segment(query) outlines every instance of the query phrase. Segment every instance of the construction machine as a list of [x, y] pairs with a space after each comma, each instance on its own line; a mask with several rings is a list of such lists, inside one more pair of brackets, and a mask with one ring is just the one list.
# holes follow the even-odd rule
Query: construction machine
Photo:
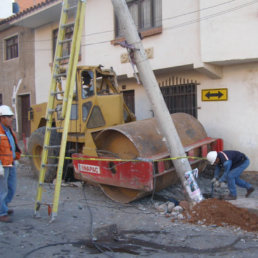
[[[163, 136], [159, 132], [156, 120], [152, 118], [139, 121], [135, 121], [135, 117], [124, 102], [123, 96], [118, 87], [115, 73], [112, 69], [104, 69], [100, 66], [78, 66], [76, 72], [76, 81], [72, 103], [65, 156], [64, 177], [68, 169], [73, 169], [75, 179], [98, 184], [105, 193], [113, 200], [125, 203], [133, 201], [154, 191], [158, 191], [176, 182], [178, 179]], [[204, 158], [209, 150], [222, 150], [222, 140], [208, 137], [203, 127], [197, 119], [185, 113], [176, 113], [171, 115], [187, 156]], [[33, 170], [37, 176], [40, 170], [42, 151], [44, 147], [44, 138], [46, 122], [45, 116], [47, 103], [43, 103], [32, 106], [29, 113], [31, 124], [31, 136], [28, 143], [28, 149]], [[50, 166], [55, 163], [59, 155], [59, 149], [54, 147], [60, 145], [63, 119], [60, 119], [65, 77], [59, 79], [58, 86], [59, 94], [55, 95], [54, 107], [56, 111], [52, 123], [56, 130], [51, 133], [50, 143], [53, 147], [48, 150], [49, 157], [44, 180], [50, 183], [56, 176], [56, 166]], [[191, 167], [203, 167], [203, 159], [190, 158]]]

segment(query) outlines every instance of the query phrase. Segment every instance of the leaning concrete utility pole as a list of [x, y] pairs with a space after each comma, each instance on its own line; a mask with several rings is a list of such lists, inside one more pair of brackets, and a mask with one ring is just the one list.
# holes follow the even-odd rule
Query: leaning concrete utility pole
[[[158, 127], [165, 138], [168, 149], [171, 157], [184, 157], [185, 153], [184, 149], [168, 110], [165, 102], [154, 74], [146, 55], [140, 38], [133, 20], [127, 6], [125, 0], [112, 0], [113, 6], [120, 25], [124, 32], [125, 39], [127, 44], [134, 49], [134, 55], [135, 63], [137, 67], [142, 83], [146, 91], [154, 112], [154, 115], [158, 123]], [[186, 189], [186, 180], [184, 176], [185, 172], [192, 171], [191, 167], [187, 158], [186, 158], [172, 160], [174, 165], [177, 173], [181, 180], [182, 184]], [[193, 201], [186, 190], [188, 201], [193, 202]]]

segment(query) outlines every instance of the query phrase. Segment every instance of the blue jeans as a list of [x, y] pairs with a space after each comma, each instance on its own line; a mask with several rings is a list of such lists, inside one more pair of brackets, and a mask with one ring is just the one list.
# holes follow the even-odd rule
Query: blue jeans
[[241, 165], [231, 170], [230, 171], [227, 176], [228, 186], [230, 193], [233, 196], [237, 196], [236, 185], [237, 185], [243, 188], [249, 189], [251, 186], [250, 184], [241, 179], [240, 180], [240, 176], [244, 170], [248, 167], [250, 163], [249, 159], [246, 159]]
[[11, 167], [4, 167], [4, 176], [0, 176], [0, 216], [2, 216], [7, 215], [8, 209], [8, 205], [12, 200], [14, 196], [16, 189], [16, 170], [15, 166]]

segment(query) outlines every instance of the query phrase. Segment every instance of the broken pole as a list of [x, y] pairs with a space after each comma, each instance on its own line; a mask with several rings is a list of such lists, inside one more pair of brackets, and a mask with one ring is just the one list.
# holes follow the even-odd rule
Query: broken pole
[[[155, 76], [153, 71], [148, 60], [140, 38], [135, 25], [128, 8], [125, 0], [112, 0], [113, 7], [116, 15], [119, 22], [120, 28], [122, 28], [124, 32], [124, 36], [128, 44], [133, 47], [134, 51], [134, 60], [140, 76], [140, 79], [146, 91], [154, 112], [154, 116], [158, 123], [158, 127], [165, 138], [167, 147], [170, 153], [171, 158], [180, 157], [184, 157], [185, 153], [184, 148], [179, 137], [172, 119], [168, 110], [166, 104], [162, 95]], [[191, 167], [187, 158], [181, 158], [172, 160], [173, 164], [185, 190], [187, 199], [190, 203], [194, 202], [189, 195], [186, 189], [186, 180], [184, 176], [185, 172], [192, 171]]]

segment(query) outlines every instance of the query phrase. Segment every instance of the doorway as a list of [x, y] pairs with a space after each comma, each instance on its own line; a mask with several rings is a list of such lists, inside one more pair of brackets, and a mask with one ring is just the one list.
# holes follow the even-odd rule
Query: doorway
[[20, 129], [19, 127], [22, 136], [29, 137], [30, 135], [30, 122], [28, 117], [28, 113], [30, 108], [30, 94], [25, 94], [27, 95], [20, 95], [19, 98], [20, 102], [19, 100], [21, 110], [20, 115], [21, 113], [21, 124]]

